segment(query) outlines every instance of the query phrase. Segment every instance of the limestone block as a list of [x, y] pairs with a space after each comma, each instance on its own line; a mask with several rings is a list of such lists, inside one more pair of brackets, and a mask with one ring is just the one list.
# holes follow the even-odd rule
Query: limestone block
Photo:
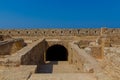
[[103, 58], [103, 54], [102, 47], [100, 46], [90, 46], [91, 50], [91, 55], [96, 58], [99, 59]]

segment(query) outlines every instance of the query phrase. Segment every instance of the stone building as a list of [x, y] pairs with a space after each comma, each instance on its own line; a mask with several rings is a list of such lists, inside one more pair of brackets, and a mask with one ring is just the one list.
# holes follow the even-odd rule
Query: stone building
[[[107, 62], [108, 62], [112, 61], [108, 58], [108, 52], [106, 52], [106, 50], [108, 51], [112, 48], [119, 48], [120, 42], [120, 38], [119, 33], [120, 35], [120, 29], [106, 28], [98, 28], [94, 29], [26, 29], [22, 30], [24, 29], [15, 30], [17, 29], [7, 30], [0, 30], [0, 80], [119, 80], [120, 76], [117, 74], [120, 74], [120, 70], [118, 69], [119, 67], [112, 70], [118, 75], [115, 75], [111, 73], [109, 75], [109, 71], [107, 71], [110, 67], [111, 65], [107, 66]], [[116, 69], [118, 70], [118, 73], [115, 72]], [[114, 62], [119, 62], [119, 59]], [[117, 66], [113, 66], [113, 68], [115, 67]], [[105, 68], [108, 67], [107, 69]]]

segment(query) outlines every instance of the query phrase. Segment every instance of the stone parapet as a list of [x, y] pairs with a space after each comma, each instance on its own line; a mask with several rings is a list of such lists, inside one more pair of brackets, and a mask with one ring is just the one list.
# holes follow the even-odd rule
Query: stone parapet
[[95, 29], [85, 28], [87, 29], [81, 28], [83, 29], [28, 29], [14, 30], [0, 30], [0, 34], [5, 34], [13, 36], [96, 36], [100, 35], [101, 30], [96, 28], [97, 29], [93, 28]]

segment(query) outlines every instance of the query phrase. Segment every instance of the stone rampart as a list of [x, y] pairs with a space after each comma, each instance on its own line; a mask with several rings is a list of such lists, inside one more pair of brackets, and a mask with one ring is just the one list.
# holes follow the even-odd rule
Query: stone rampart
[[28, 29], [14, 30], [0, 30], [0, 34], [7, 34], [8, 36], [8, 34], [12, 36], [99, 36], [101, 31], [101, 29], [96, 29], [98, 28], [94, 29]]
[[0, 35], [4, 35], [3, 34], [5, 35], [18, 36], [98, 36], [106, 34], [106, 35], [111, 36], [118, 36], [118, 35], [120, 32], [120, 28], [81, 28], [79, 29], [13, 29], [9, 30], [11, 29], [7, 30], [0, 30]]

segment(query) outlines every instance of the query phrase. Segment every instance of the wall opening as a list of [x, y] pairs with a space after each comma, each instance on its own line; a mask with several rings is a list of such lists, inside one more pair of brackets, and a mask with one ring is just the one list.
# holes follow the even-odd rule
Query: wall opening
[[68, 52], [66, 48], [64, 46], [60, 45], [54, 45], [50, 47], [49, 47], [46, 52], [46, 61], [67, 61], [68, 59]]
[[18, 34], [20, 34], [20, 31], [18, 31]]

